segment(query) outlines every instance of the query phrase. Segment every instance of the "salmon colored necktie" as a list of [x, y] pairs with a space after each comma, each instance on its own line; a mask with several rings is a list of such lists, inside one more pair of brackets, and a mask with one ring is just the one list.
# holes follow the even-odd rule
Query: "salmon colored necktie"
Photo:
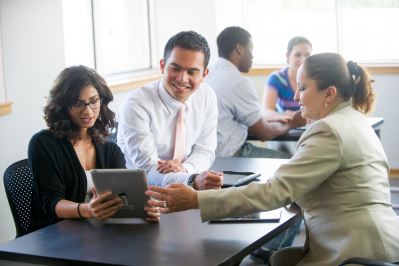
[[182, 104], [180, 109], [177, 115], [176, 129], [175, 138], [175, 142], [174, 155], [173, 159], [176, 159], [180, 161], [178, 162], [182, 162], [184, 158], [185, 154], [186, 146], [186, 134], [184, 117], [185, 109], [186, 108], [185, 104]]

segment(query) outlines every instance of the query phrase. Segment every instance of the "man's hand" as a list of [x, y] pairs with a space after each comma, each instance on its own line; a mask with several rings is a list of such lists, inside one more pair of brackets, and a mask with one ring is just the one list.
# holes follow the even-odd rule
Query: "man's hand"
[[164, 173], [164, 174], [172, 172], [186, 172], [186, 170], [182, 163], [177, 160], [159, 160], [158, 163], [157, 169], [160, 173]]
[[222, 187], [223, 183], [223, 172], [205, 171], [196, 176], [194, 183], [194, 188], [198, 190], [213, 189], [219, 189]]

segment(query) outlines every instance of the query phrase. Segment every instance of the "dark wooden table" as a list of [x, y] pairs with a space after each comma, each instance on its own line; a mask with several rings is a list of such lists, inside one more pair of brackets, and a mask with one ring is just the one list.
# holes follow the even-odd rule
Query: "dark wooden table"
[[[32, 265], [192, 265], [235, 265], [251, 252], [284, 230], [302, 216], [297, 211], [293, 212], [283, 209], [281, 218], [279, 223], [251, 223], [223, 224], [201, 223], [199, 210], [194, 210], [166, 215], [162, 215], [160, 223], [156, 224], [147, 223], [141, 220], [130, 219], [116, 223], [102, 223], [95, 220], [65, 220], [11, 241], [4, 243], [0, 246], [0, 265], [21, 265], [17, 262], [28, 262]], [[213, 169], [218, 170], [256, 171], [263, 174], [262, 178], [272, 175], [275, 169], [286, 161], [276, 159], [218, 158], [215, 163]]]
[[[298, 141], [302, 134], [305, 130], [307, 128], [303, 127], [301, 128], [296, 128], [290, 129], [287, 133], [268, 141]], [[379, 138], [380, 138], [380, 136], [381, 128], [384, 122], [384, 118], [380, 117], [368, 117], [369, 124], [371, 125]], [[257, 138], [249, 132], [247, 139], [248, 140], [257, 140]]]

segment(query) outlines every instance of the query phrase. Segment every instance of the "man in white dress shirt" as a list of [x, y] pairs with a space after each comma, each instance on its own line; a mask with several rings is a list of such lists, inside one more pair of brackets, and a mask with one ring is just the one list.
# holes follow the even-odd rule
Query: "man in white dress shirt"
[[257, 147], [245, 141], [247, 140], [248, 130], [259, 140], [263, 141], [274, 138], [287, 132], [290, 128], [297, 127], [305, 123], [299, 112], [295, 115], [293, 119], [285, 121], [287, 123], [275, 122], [268, 122], [262, 113], [254, 84], [247, 78], [242, 76], [240, 72], [247, 73], [252, 65], [252, 55], [253, 45], [250, 34], [246, 30], [239, 27], [228, 27], [219, 34], [217, 41], [219, 57], [217, 61], [210, 69], [209, 73], [204, 82], [208, 84], [215, 90], [217, 96], [219, 112], [218, 125], [218, 143], [216, 152], [216, 156], [225, 157], [250, 157], [273, 158], [289, 158], [289, 155], [281, 152], [269, 149]]
[[[218, 143], [216, 152], [216, 156], [227, 157], [278, 158], [289, 158], [289, 155], [279, 151], [257, 147], [246, 141], [248, 133], [248, 129], [252, 133], [261, 141], [268, 140], [283, 134], [291, 128], [303, 125], [305, 122], [299, 111], [291, 120], [283, 121], [286, 123], [276, 122], [268, 122], [262, 113], [257, 96], [257, 93], [253, 83], [247, 78], [242, 76], [240, 72], [247, 73], [252, 65], [252, 55], [253, 45], [250, 33], [244, 29], [237, 27], [228, 27], [221, 32], [217, 38], [218, 51], [219, 57], [217, 61], [211, 68], [205, 82], [210, 85], [215, 90], [217, 97], [219, 111], [218, 128], [217, 132], [218, 136]], [[251, 254], [251, 258], [258, 262], [267, 264], [270, 256], [276, 250], [291, 245], [296, 235], [299, 231], [300, 221], [293, 225], [286, 231]]]
[[[164, 78], [132, 91], [121, 107], [118, 128], [117, 142], [125, 155], [127, 168], [143, 168], [147, 170], [149, 183], [154, 185], [163, 186], [173, 183], [186, 183], [197, 189], [221, 188], [222, 184], [222, 173], [207, 171], [214, 161], [217, 142], [216, 137], [217, 119], [218, 113], [216, 96], [212, 88], [202, 82], [208, 72], [207, 66], [209, 61], [210, 51], [208, 44], [204, 37], [193, 31], [179, 33], [170, 38], [165, 47], [163, 58], [159, 63]], [[184, 125], [179, 127], [178, 122], [178, 117], [181, 112]], [[177, 148], [182, 151], [177, 157]], [[183, 128], [180, 132], [177, 128]], [[180, 146], [183, 141], [183, 147]]]

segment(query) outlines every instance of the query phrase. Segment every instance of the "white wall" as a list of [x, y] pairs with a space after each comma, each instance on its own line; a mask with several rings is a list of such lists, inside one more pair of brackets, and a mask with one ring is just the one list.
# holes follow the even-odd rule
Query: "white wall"
[[212, 59], [215, 59], [217, 55], [216, 44], [216, 37], [218, 33], [215, 28], [216, 19], [215, 19], [214, 0], [204, 0], [200, 1], [194, 0], [153, 0], [154, 6], [154, 16], [155, 24], [154, 31], [156, 47], [158, 54], [154, 55], [154, 61], [158, 63], [163, 54], [164, 45], [171, 36], [181, 31], [193, 30], [204, 36], [208, 41], [211, 48], [211, 53]]
[[[4, 70], [8, 99], [14, 102], [12, 114], [0, 117], [0, 173], [2, 177], [7, 166], [16, 161], [27, 157], [27, 146], [31, 136], [37, 131], [45, 127], [42, 109], [49, 89], [55, 77], [64, 67], [62, 19], [62, 0], [36, 0], [32, 1], [20, 0], [1, 0], [0, 4], [3, 50]], [[13, 238], [15, 234], [14, 225], [4, 191], [3, 185], [0, 185], [0, 208], [1, 212], [0, 225], [0, 242]]]

